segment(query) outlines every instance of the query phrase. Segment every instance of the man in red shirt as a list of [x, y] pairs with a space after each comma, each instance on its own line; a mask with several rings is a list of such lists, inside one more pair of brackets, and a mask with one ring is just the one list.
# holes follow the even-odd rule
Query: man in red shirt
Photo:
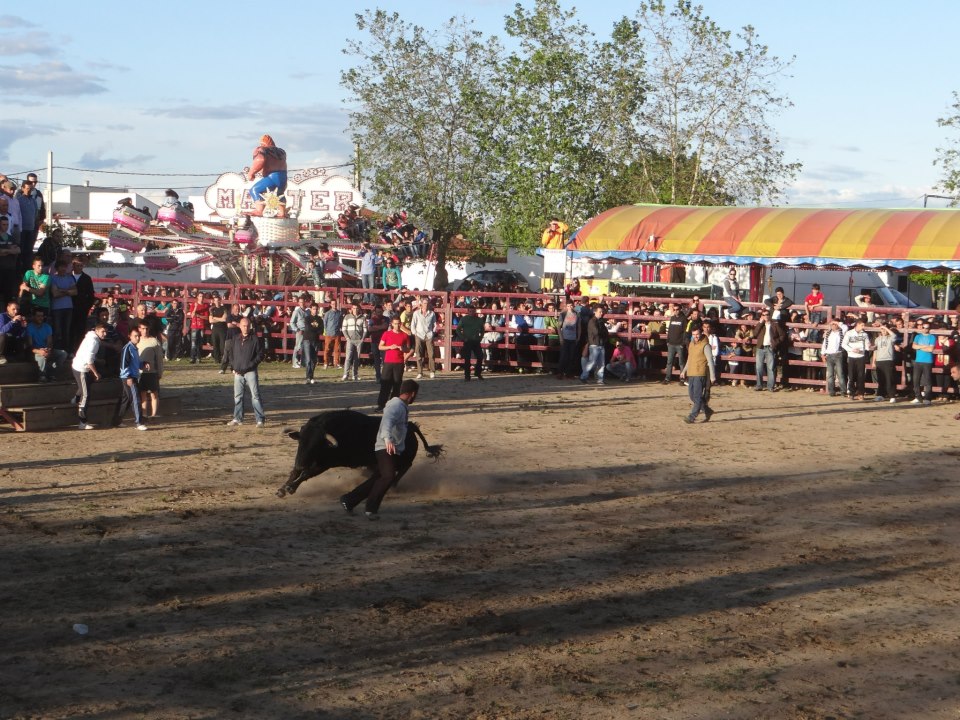
[[382, 412], [389, 399], [399, 396], [405, 364], [413, 354], [409, 335], [403, 331], [399, 315], [394, 315], [390, 320], [390, 328], [381, 335], [379, 347], [384, 359], [381, 370], [381, 385], [377, 405], [377, 410]]
[[191, 342], [191, 365], [200, 362], [202, 348], [210, 314], [210, 306], [207, 301], [207, 293], [199, 292], [196, 301], [189, 307], [188, 314]]
[[[818, 325], [824, 322], [824, 313], [818, 309], [824, 304], [824, 297], [818, 284], [814, 282], [811, 286], [811, 290], [804, 300], [807, 322], [814, 323]], [[811, 342], [819, 342], [820, 338], [820, 329], [812, 329], [808, 334], [808, 340]]]

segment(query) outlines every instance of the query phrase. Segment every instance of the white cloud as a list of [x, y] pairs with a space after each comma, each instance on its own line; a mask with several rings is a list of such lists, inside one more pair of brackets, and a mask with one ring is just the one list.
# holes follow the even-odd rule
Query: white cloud
[[931, 188], [892, 184], [880, 185], [875, 187], [853, 186], [846, 184], [836, 184], [819, 180], [801, 179], [785, 192], [788, 205], [799, 207], [820, 207], [911, 208], [922, 207], [924, 194], [931, 192]]
[[100, 78], [76, 72], [68, 64], [52, 61], [29, 65], [15, 66], [0, 66], [0, 92], [8, 95], [59, 96], [75, 96], [102, 93], [107, 91]]
[[77, 161], [77, 165], [85, 169], [96, 170], [111, 169], [123, 166], [130, 166], [137, 167], [138, 165], [152, 160], [156, 156], [150, 155], [138, 155], [127, 158], [118, 158], [104, 157], [106, 151], [101, 149], [85, 152]]
[[0, 28], [25, 28], [36, 27], [36, 25], [20, 17], [11, 15], [0, 15]]
[[36, 55], [42, 57], [56, 56], [60, 51], [59, 47], [53, 43], [48, 34], [37, 31], [32, 31], [25, 33], [8, 33], [0, 35], [0, 56]]
[[61, 128], [51, 125], [34, 125], [27, 123], [13, 124], [15, 123], [8, 123], [4, 124], [0, 124], [0, 160], [5, 161], [10, 160], [9, 151], [10, 147], [16, 142], [33, 136], [42, 135], [51, 135], [59, 132]]

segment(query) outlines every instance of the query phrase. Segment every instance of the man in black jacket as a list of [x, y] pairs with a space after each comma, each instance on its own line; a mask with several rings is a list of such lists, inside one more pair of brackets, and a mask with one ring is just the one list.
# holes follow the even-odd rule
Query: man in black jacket
[[686, 333], [687, 319], [687, 313], [680, 309], [674, 304], [669, 304], [664, 317], [664, 326], [668, 353], [666, 365], [665, 376], [661, 383], [670, 384], [673, 370], [674, 359], [676, 356], [681, 372], [686, 363], [686, 349], [687, 337]]
[[580, 381], [586, 383], [592, 370], [596, 370], [597, 384], [604, 385], [604, 371], [606, 363], [605, 355], [609, 334], [603, 318], [604, 308], [600, 305], [595, 303], [591, 305], [593, 316], [588, 320], [586, 329], [587, 343], [583, 357]]
[[234, 371], [234, 410], [233, 419], [226, 424], [230, 426], [242, 425], [244, 389], [249, 388], [257, 428], [263, 428], [265, 419], [259, 388], [258, 367], [263, 358], [263, 348], [259, 338], [252, 332], [249, 318], [241, 317], [238, 323], [240, 334], [233, 338], [230, 348], [229, 355]]
[[84, 270], [84, 262], [82, 258], [74, 256], [72, 260], [72, 271], [76, 284], [77, 294], [73, 298], [73, 313], [71, 323], [70, 350], [71, 354], [79, 345], [87, 331], [87, 322], [90, 312], [96, 301], [94, 286], [91, 277]]

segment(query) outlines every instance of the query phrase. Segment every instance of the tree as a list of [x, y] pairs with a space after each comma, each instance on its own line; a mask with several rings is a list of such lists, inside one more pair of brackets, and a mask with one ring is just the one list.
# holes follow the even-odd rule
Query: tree
[[[954, 138], [947, 147], [937, 148], [938, 156], [932, 164], [941, 166], [944, 176], [937, 186], [955, 197], [951, 202], [951, 206], [957, 206], [957, 195], [960, 190], [960, 140]], [[960, 128], [960, 95], [955, 90], [952, 95], [953, 99], [950, 115], [937, 119], [938, 127], [952, 129]]]
[[506, 34], [517, 41], [518, 48], [501, 62], [492, 90], [481, 107], [485, 109], [491, 135], [482, 141], [497, 163], [489, 181], [488, 194], [494, 201], [497, 233], [509, 247], [535, 248], [546, 219], [555, 214], [573, 226], [602, 210], [603, 184], [620, 162], [619, 156], [633, 141], [629, 119], [643, 100], [643, 87], [637, 77], [644, 61], [634, 24], [624, 21], [615, 27], [610, 41], [598, 42], [586, 27], [575, 20], [575, 12], [562, 10], [556, 0], [538, 0], [529, 12], [519, 4], [505, 20]]
[[678, 0], [670, 6], [663, 2], [642, 2], [635, 19], [646, 48], [646, 97], [636, 121], [640, 141], [636, 158], [646, 195], [671, 204], [709, 204], [727, 197], [739, 202], [774, 202], [780, 197], [784, 186], [795, 177], [801, 165], [785, 162], [769, 118], [792, 103], [776, 89], [775, 81], [784, 75], [789, 64], [770, 54], [749, 25], [735, 35], [721, 28], [705, 14], [702, 7]]
[[485, 96], [491, 84], [500, 48], [495, 38], [487, 40], [465, 20], [451, 19], [436, 33], [402, 21], [398, 14], [375, 10], [356, 16], [358, 29], [367, 35], [346, 52], [359, 58], [359, 65], [342, 72], [342, 83], [356, 104], [350, 114], [350, 127], [370, 169], [368, 175], [374, 202], [383, 208], [404, 208], [430, 227], [437, 250], [436, 289], [445, 288], [447, 281], [445, 266], [447, 244], [459, 232], [470, 236], [483, 230], [486, 206], [479, 181], [490, 174], [486, 157], [478, 143], [481, 119], [471, 112], [477, 97]]

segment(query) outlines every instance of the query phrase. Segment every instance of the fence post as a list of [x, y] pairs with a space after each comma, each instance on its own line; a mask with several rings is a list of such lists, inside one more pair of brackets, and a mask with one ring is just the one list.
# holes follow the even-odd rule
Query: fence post
[[444, 356], [444, 372], [448, 373], [452, 371], [452, 344], [453, 324], [452, 299], [450, 293], [446, 292], [446, 301], [444, 304], [444, 334], [443, 338]]

